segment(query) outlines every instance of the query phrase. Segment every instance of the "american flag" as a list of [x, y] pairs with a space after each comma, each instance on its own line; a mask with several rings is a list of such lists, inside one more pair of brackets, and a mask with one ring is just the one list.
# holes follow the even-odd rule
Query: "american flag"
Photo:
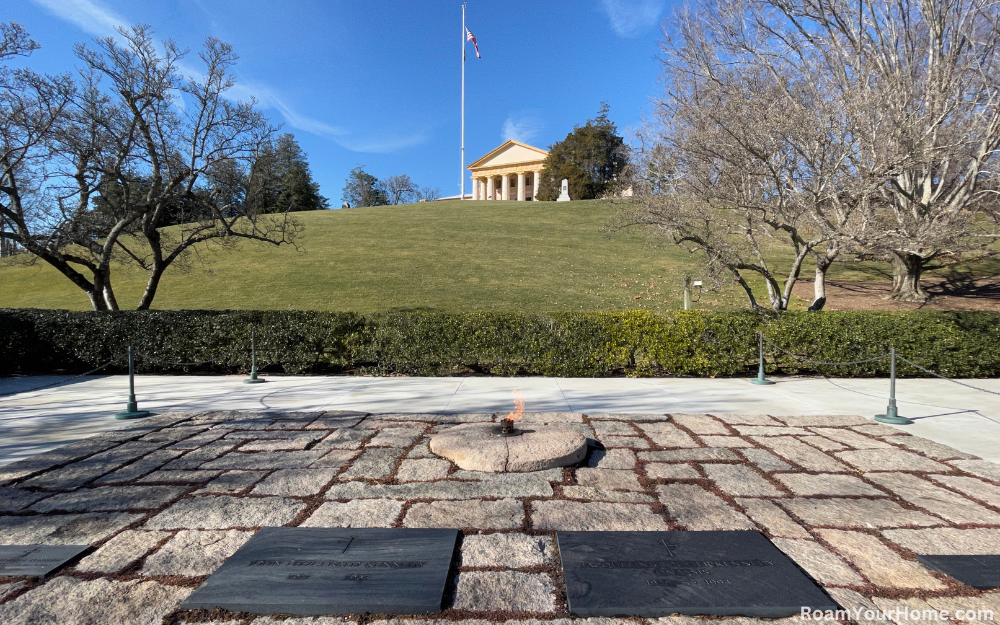
[[469, 29], [466, 27], [467, 37], [467, 41], [471, 41], [474, 45], [477, 57], [481, 59], [481, 56], [478, 48], [478, 44], [476, 39]]

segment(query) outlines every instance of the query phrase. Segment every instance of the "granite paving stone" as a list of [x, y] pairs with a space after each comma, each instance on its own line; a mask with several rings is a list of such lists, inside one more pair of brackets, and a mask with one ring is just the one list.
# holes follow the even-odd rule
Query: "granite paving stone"
[[664, 531], [668, 529], [666, 521], [659, 515], [653, 513], [649, 506], [640, 504], [614, 503], [589, 503], [560, 500], [556, 501], [531, 501], [531, 526], [537, 530], [590, 531]]
[[607, 436], [635, 436], [639, 433], [630, 424], [618, 421], [592, 421], [591, 424], [596, 435], [600, 437]]
[[322, 432], [302, 432], [282, 430], [275, 430], [271, 431], [261, 430], [252, 430], [248, 431], [240, 430], [232, 431], [225, 435], [225, 439], [239, 439], [245, 441], [276, 439], [293, 439], [299, 437], [308, 437], [308, 440], [319, 440], [328, 433]]
[[170, 445], [167, 449], [180, 450], [192, 450], [200, 448], [225, 436], [226, 432], [222, 429], [208, 429], [201, 427], [201, 432]]
[[695, 449], [680, 449], [660, 451], [646, 451], [638, 453], [638, 458], [645, 461], [666, 462], [706, 461], [717, 460], [737, 460], [738, 456], [733, 451], [723, 448], [699, 448]]
[[[947, 610], [953, 619], [961, 623], [986, 621], [986, 611], [992, 611], [994, 622], [1000, 614], [1000, 593], [993, 592], [983, 594], [977, 597], [933, 597], [926, 600], [929, 605], [938, 610]], [[962, 619], [957, 618], [956, 613], [960, 611], [968, 612], [974, 609], [977, 613]], [[983, 610], [983, 614], [978, 613]]]
[[722, 422], [708, 415], [700, 414], [673, 414], [669, 416], [673, 422], [685, 428], [698, 435], [727, 435], [731, 434], [731, 430]]
[[702, 443], [708, 447], [727, 448], [753, 448], [754, 444], [744, 439], [734, 436], [710, 435], [703, 435], [699, 437]]
[[426, 458], [424, 459], [408, 459], [402, 461], [397, 472], [396, 479], [401, 482], [416, 481], [431, 481], [446, 478], [451, 467], [451, 462], [447, 460], [434, 458]]
[[916, 562], [905, 560], [875, 537], [861, 532], [838, 530], [817, 530], [818, 535], [854, 565], [874, 584], [889, 588], [901, 588], [931, 590], [941, 590], [946, 586], [930, 574], [926, 569]]
[[415, 459], [428, 459], [437, 458], [436, 454], [430, 451], [429, 444], [430, 437], [424, 437], [406, 454], [406, 458]]
[[20, 590], [25, 586], [25, 582], [15, 582], [11, 583], [0, 584], [0, 603], [15, 592]]
[[78, 490], [73, 492], [56, 494], [31, 506], [31, 510], [38, 512], [49, 512], [55, 510], [75, 512], [91, 512], [159, 508], [182, 493], [185, 489], [181, 487], [159, 486], [108, 486], [96, 488]]
[[798, 436], [798, 439], [825, 452], [836, 451], [847, 449], [848, 446], [834, 440], [817, 435]]
[[[193, 450], [177, 458], [166, 464], [163, 468], [169, 470], [181, 470], [198, 469], [203, 465], [219, 457], [233, 449], [239, 442], [235, 440], [220, 440], [209, 444], [201, 448]], [[207, 468], [223, 468], [221, 467], [204, 467]]]
[[489, 481], [471, 482], [447, 480], [436, 482], [413, 482], [401, 484], [370, 484], [363, 482], [349, 482], [332, 485], [325, 495], [328, 500], [364, 498], [428, 499], [471, 499], [490, 498], [551, 497], [553, 493], [551, 485], [545, 480], [523, 481]]
[[647, 476], [652, 479], [684, 480], [687, 479], [699, 479], [703, 477], [690, 465], [684, 464], [655, 463], [647, 463], [644, 467]]
[[1000, 486], [993, 485], [976, 478], [958, 476], [938, 475], [929, 475], [930, 478], [939, 483], [959, 491], [972, 498], [980, 500], [992, 506], [1000, 508]]
[[140, 483], [178, 483], [193, 484], [209, 482], [220, 475], [221, 471], [193, 470], [173, 470], [162, 469], [153, 472], [139, 480]]
[[617, 420], [634, 422], [651, 421], [662, 421], [670, 417], [666, 414], [644, 413], [588, 413], [590, 420]]
[[340, 475], [340, 479], [361, 478], [379, 479], [388, 477], [393, 472], [396, 462], [404, 451], [398, 448], [373, 448], [365, 450], [359, 458], [352, 463], [350, 467]]
[[748, 516], [772, 536], [789, 538], [808, 539], [812, 536], [800, 525], [793, 520], [779, 507], [773, 503], [764, 499], [746, 498], [737, 498], [736, 502], [745, 510]]
[[1000, 465], [984, 460], [952, 460], [948, 463], [963, 471], [994, 482], [1000, 482]]
[[265, 471], [246, 471], [234, 470], [223, 473], [196, 492], [204, 493], [232, 494], [241, 492], [253, 485], [261, 479], [267, 474]]
[[630, 469], [634, 468], [636, 461], [635, 451], [627, 449], [617, 449], [605, 450], [591, 449], [587, 464], [590, 467], [613, 469]]
[[916, 554], [953, 555], [1000, 555], [1000, 529], [980, 528], [930, 528], [926, 529], [899, 529], [882, 531], [882, 535], [892, 542]]
[[[290, 618], [265, 616], [260, 616], [253, 620], [249, 625], [356, 625], [359, 621], [355, 619], [334, 616]], [[243, 625], [244, 621], [234, 622], [233, 625]], [[419, 625], [424, 625], [428, 621], [421, 621]]]
[[318, 494], [336, 475], [336, 469], [324, 468], [320, 469], [287, 469], [277, 470], [255, 486], [251, 492], [256, 495], [277, 495], [291, 497], [305, 497]]
[[920, 452], [936, 460], [973, 459], [976, 457], [962, 452], [951, 447], [920, 437], [911, 436], [892, 440], [897, 443], [911, 450]]
[[632, 471], [583, 467], [576, 469], [576, 479], [578, 484], [582, 486], [590, 486], [610, 490], [643, 490], [643, 487], [639, 484], [637, 475]]
[[0, 621], [9, 625], [52, 623], [62, 625], [95, 625], [102, 624], [160, 625], [166, 615], [170, 612], [191, 592], [191, 588], [164, 585], [153, 581], [113, 581], [102, 579], [84, 581], [68, 576], [60, 576], [0, 606]]
[[107, 512], [43, 516], [14, 516], [0, 517], [0, 544], [17, 545], [28, 544], [69, 545], [93, 544], [106, 538], [141, 518], [141, 515], [118, 512]]
[[690, 484], [668, 484], [656, 486], [658, 497], [667, 509], [670, 516], [676, 519], [679, 524], [692, 531], [707, 530], [731, 530], [754, 529], [754, 523], [719, 497], [699, 486]]
[[892, 446], [883, 441], [849, 429], [830, 428], [818, 427], [812, 427], [811, 430], [817, 434], [856, 449], [887, 449]]
[[313, 449], [348, 449], [353, 450], [360, 449], [364, 443], [375, 435], [375, 430], [369, 429], [340, 429], [320, 441]]
[[55, 490], [72, 490], [154, 450], [158, 447], [158, 443], [128, 442], [84, 459], [24, 481], [20, 486]]
[[465, 500], [437, 501], [428, 503], [415, 503], [408, 511], [403, 521], [403, 527], [422, 528], [461, 528], [490, 529], [511, 529], [520, 527], [524, 519], [524, 506], [520, 501], [513, 499], [504, 499], [499, 501]]
[[215, 496], [210, 495], [187, 498], [174, 504], [145, 523], [143, 529], [222, 529], [244, 527], [281, 526], [292, 520], [306, 505], [299, 501], [278, 497], [250, 498], [239, 498], [225, 495]]
[[58, 466], [119, 446], [120, 442], [100, 437], [93, 437], [83, 440], [68, 444], [44, 453], [8, 464], [0, 468], [0, 485], [32, 475], [41, 471], [46, 471]]
[[548, 536], [532, 536], [520, 533], [494, 533], [490, 534], [469, 534], [464, 537], [461, 548], [461, 566], [470, 567], [489, 567], [522, 568], [546, 564], [553, 561], [553, 539]]
[[315, 469], [320, 467], [338, 469], [344, 466], [361, 453], [357, 450], [351, 450], [332, 449], [311, 465]]
[[525, 412], [522, 416], [522, 422], [528, 424], [560, 424], [583, 423], [583, 413], [561, 412]]
[[663, 422], [653, 422], [651, 423], [640, 423], [636, 425], [657, 445], [661, 447], [674, 448], [696, 448], [701, 446], [691, 436], [671, 423]]
[[852, 586], [863, 585], [864, 579], [839, 557], [814, 540], [803, 540], [780, 538], [775, 538], [771, 541], [783, 552], [809, 573], [816, 581], [825, 586]]
[[784, 471], [792, 470], [793, 467], [765, 449], [741, 449], [740, 453], [744, 455], [749, 461], [765, 472]]
[[403, 506], [403, 502], [391, 499], [364, 499], [345, 502], [327, 502], [323, 504], [307, 519], [300, 525], [304, 527], [391, 527], [395, 522]]
[[312, 444], [316, 439], [312, 436], [307, 435], [285, 438], [272, 438], [257, 440], [249, 440], [240, 445], [239, 451], [247, 453], [251, 452], [272, 451], [297, 451], [304, 450]]
[[853, 426], [849, 429], [871, 436], [883, 437], [894, 436], [910, 436], [910, 434], [900, 427], [892, 427], [878, 423], [869, 423], [863, 425]]
[[794, 498], [777, 501], [788, 511], [808, 524], [817, 526], [887, 528], [910, 526], [926, 526], [939, 525], [941, 521], [927, 514], [902, 508], [893, 501], [884, 499], [857, 499], [835, 498], [828, 499]]
[[[844, 588], [829, 588], [825, 590], [843, 608], [849, 611], [851, 619], [858, 625], [879, 625], [886, 622], [884, 619], [880, 620], [876, 620], [876, 615], [879, 610], [878, 606], [874, 602], [855, 591]], [[866, 619], [866, 615], [872, 617]]]
[[783, 426], [784, 424], [767, 415], [728, 414], [716, 413], [711, 415], [726, 423], [732, 425], [746, 425], [769, 426]]
[[96, 480], [94, 484], [109, 484], [129, 482], [158, 469], [179, 456], [183, 452], [179, 450], [158, 450], [150, 453], [140, 459]]
[[524, 473], [512, 473], [506, 474], [482, 471], [462, 470], [457, 470], [448, 477], [458, 480], [471, 480], [497, 482], [509, 484], [535, 484], [543, 482], [561, 482], [563, 477], [563, 468], [554, 468]]
[[408, 447], [421, 437], [422, 433], [422, 429], [407, 428], [388, 428], [380, 431], [372, 440], [367, 443], [366, 447], [390, 447], [403, 448]]
[[554, 586], [550, 577], [545, 574], [533, 574], [514, 571], [493, 572], [489, 571], [459, 572], [454, 604], [454, 609], [480, 611], [495, 611], [552, 612], [555, 608]]
[[253, 532], [233, 530], [218, 531], [181, 530], [157, 551], [145, 560], [142, 570], [143, 575], [170, 575], [193, 576], [210, 575], [252, 536]]
[[720, 490], [728, 494], [735, 496], [764, 497], [780, 497], [785, 496], [782, 492], [750, 468], [742, 465], [722, 464], [704, 464], [701, 468]]
[[898, 473], [872, 473], [864, 477], [892, 491], [895, 495], [917, 507], [921, 508], [957, 524], [973, 523], [978, 524], [1000, 525], [1000, 514], [989, 510], [954, 492], [935, 486], [930, 482], [914, 475]]
[[318, 461], [326, 452], [316, 449], [305, 451], [270, 452], [243, 453], [239, 452], [232, 452], [205, 464], [202, 468], [212, 470], [217, 469], [268, 470], [275, 469], [304, 468]]
[[605, 437], [602, 441], [606, 448], [611, 449], [619, 449], [642, 450], [650, 448], [650, 444], [646, 439], [639, 437], [617, 436]]
[[788, 425], [803, 427], [816, 426], [851, 426], [871, 423], [868, 419], [858, 415], [795, 415], [793, 416], [780, 416], [774, 417]]
[[948, 466], [941, 463], [908, 451], [896, 448], [890, 449], [869, 449], [835, 452], [834, 455], [857, 468], [863, 471], [912, 471], [945, 472], [949, 471]]
[[569, 485], [562, 487], [564, 497], [568, 499], [576, 499], [588, 501], [600, 501], [642, 503], [651, 503], [656, 502], [654, 498], [648, 494], [632, 491], [610, 490], [586, 486], [579, 486]]
[[824, 495], [835, 496], [887, 496], [885, 493], [866, 483], [854, 476], [839, 474], [819, 474], [815, 475], [799, 473], [780, 473], [773, 476], [781, 482], [793, 493], [800, 496]]
[[807, 435], [811, 433], [804, 428], [781, 426], [774, 427], [768, 426], [734, 425], [734, 427], [740, 435], [745, 436], [763, 437], [789, 435]]
[[171, 535], [168, 531], [148, 531], [126, 530], [116, 535], [92, 554], [84, 558], [76, 565], [75, 569], [86, 572], [114, 573], [119, 571], [131, 563], [144, 556], [157, 545]]
[[809, 471], [828, 472], [850, 471], [847, 466], [815, 448], [792, 437], [783, 436], [775, 437], [753, 437], [756, 442], [771, 449], [776, 454], [791, 462], [799, 465]]
[[0, 512], [17, 512], [46, 497], [50, 496], [50, 493], [39, 492], [35, 492], [13, 487], [0, 487]]

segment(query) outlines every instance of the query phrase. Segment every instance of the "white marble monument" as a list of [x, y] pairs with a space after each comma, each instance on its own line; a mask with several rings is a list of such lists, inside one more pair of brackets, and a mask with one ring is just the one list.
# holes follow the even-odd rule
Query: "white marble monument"
[[568, 179], [563, 179], [561, 185], [561, 192], [559, 196], [556, 201], [570, 201], [571, 199], [569, 195], [568, 183]]

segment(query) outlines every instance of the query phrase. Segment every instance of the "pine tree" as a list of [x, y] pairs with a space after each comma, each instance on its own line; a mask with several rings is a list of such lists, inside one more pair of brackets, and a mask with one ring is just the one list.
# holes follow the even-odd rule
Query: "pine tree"
[[568, 179], [570, 196], [574, 199], [591, 199], [603, 197], [607, 193], [626, 164], [626, 157], [623, 151], [624, 141], [617, 133], [616, 125], [608, 119], [609, 105], [603, 101], [597, 117], [587, 121], [584, 126], [575, 126], [573, 131], [562, 141], [551, 146], [542, 171], [538, 194], [539, 200], [555, 200], [560, 194], [561, 180]]

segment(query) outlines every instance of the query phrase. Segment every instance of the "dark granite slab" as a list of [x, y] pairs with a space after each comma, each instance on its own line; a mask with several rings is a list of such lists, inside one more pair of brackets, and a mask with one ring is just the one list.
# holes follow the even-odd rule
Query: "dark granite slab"
[[90, 545], [0, 545], [0, 576], [32, 576], [43, 577], [58, 569], [90, 548]]
[[560, 532], [557, 538], [564, 573], [570, 612], [577, 616], [625, 616], [658, 617], [674, 614], [730, 616], [735, 615], [776, 618], [799, 614], [803, 606], [813, 610], [836, 610], [838, 605], [786, 556], [757, 531], [599, 532]]
[[973, 588], [986, 590], [1000, 587], [1000, 555], [918, 555], [918, 560], [930, 569], [943, 573]]
[[427, 614], [441, 611], [444, 589], [458, 534], [456, 529], [395, 529], [267, 527], [258, 532], [180, 605], [183, 609], [214, 608], [263, 614], [321, 615], [371, 613], [400, 614]]

